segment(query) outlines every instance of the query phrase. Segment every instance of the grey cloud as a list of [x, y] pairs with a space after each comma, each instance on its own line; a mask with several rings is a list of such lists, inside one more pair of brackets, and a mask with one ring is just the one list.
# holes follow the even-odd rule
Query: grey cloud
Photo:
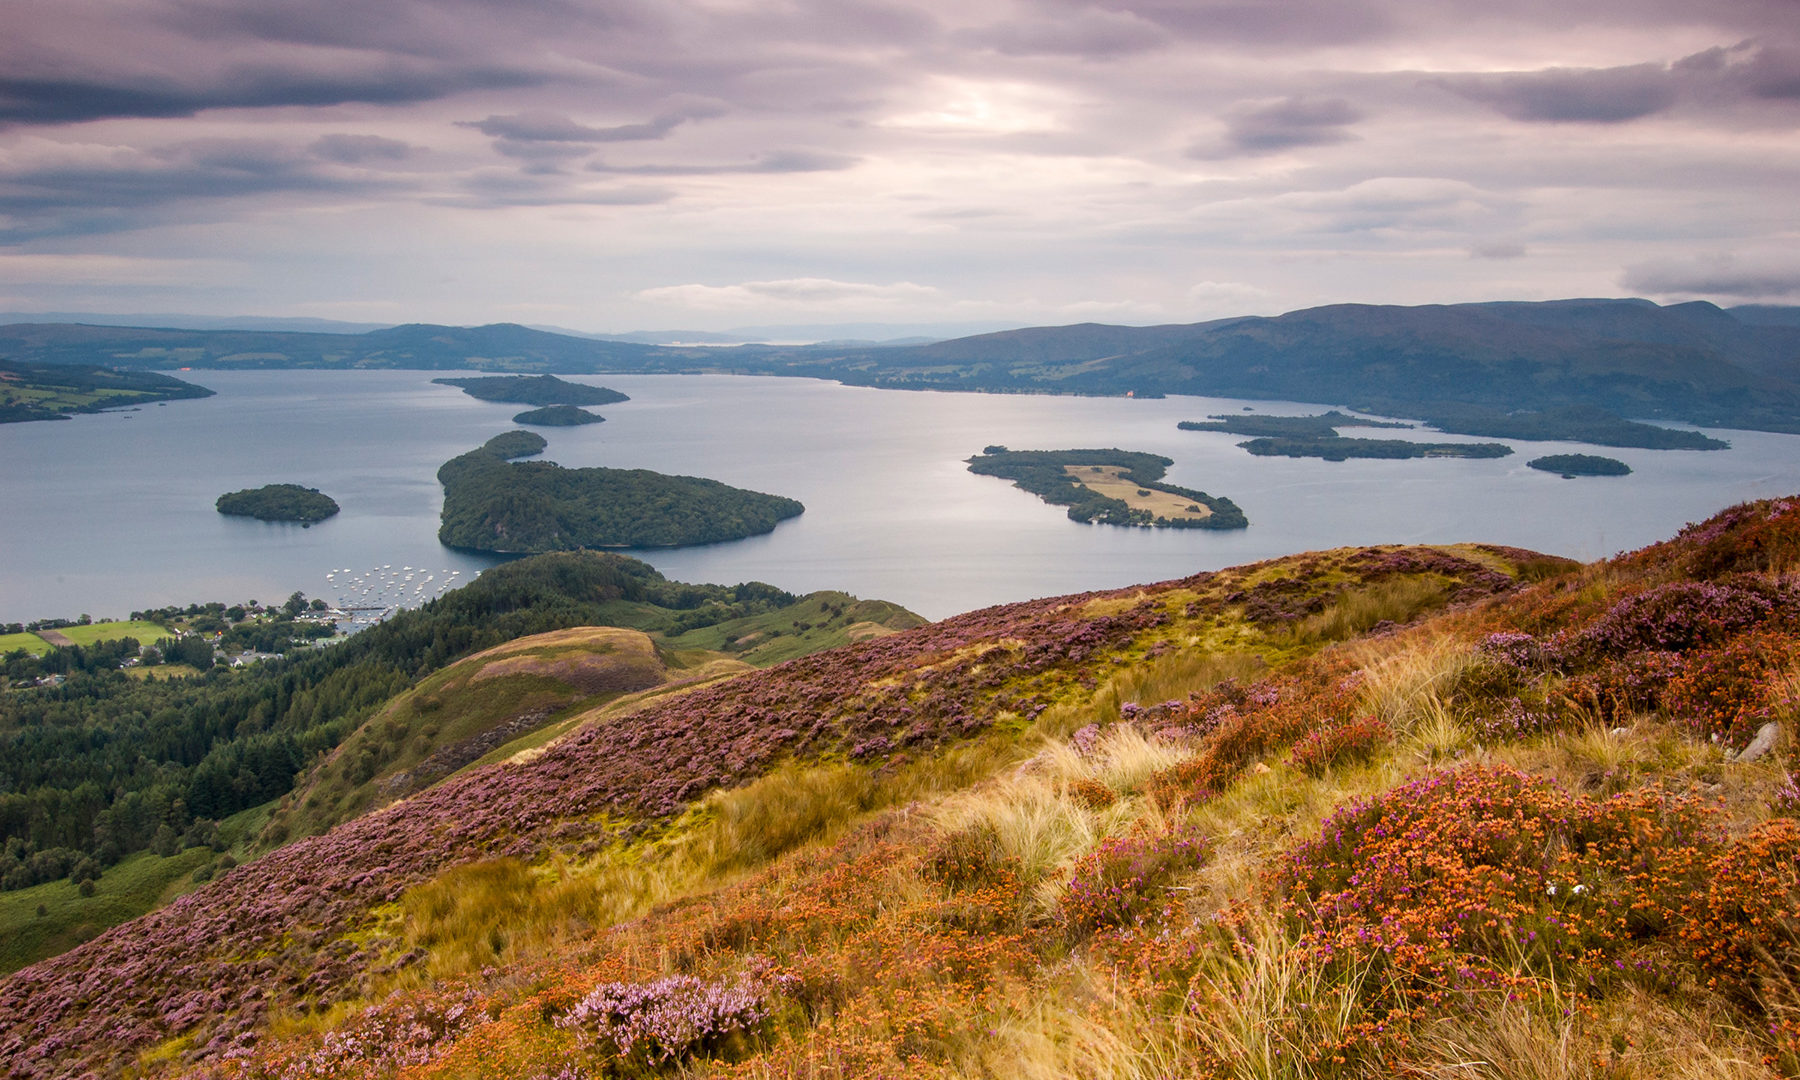
[[660, 204], [672, 200], [677, 193], [662, 186], [634, 185], [596, 189], [581, 188], [546, 178], [546, 173], [489, 172], [469, 177], [464, 183], [465, 195], [431, 200], [437, 204], [461, 208], [484, 209], [508, 207], [599, 206], [635, 206]]
[[1474, 245], [1470, 250], [1470, 256], [1477, 259], [1502, 260], [1521, 258], [1527, 254], [1527, 249], [1523, 244], [1512, 242], [1488, 242]]
[[431, 100], [470, 90], [514, 88], [537, 84], [543, 79], [528, 72], [488, 68], [461, 70], [408, 70], [385, 64], [382, 70], [362, 74], [331, 75], [262, 67], [235, 69], [216, 78], [191, 85], [160, 77], [121, 82], [97, 79], [0, 78], [0, 127], [15, 125], [52, 125], [122, 117], [151, 118], [187, 117], [208, 109], [338, 105], [350, 103], [402, 104]]
[[805, 150], [786, 150], [766, 153], [747, 163], [728, 165], [658, 165], [612, 166], [598, 161], [588, 166], [589, 171], [625, 175], [688, 176], [742, 174], [781, 174], [847, 170], [862, 160], [851, 155]]
[[493, 143], [494, 150], [504, 156], [520, 160], [540, 163], [571, 160], [593, 153], [590, 146], [570, 143], [522, 140], [510, 138], [496, 138]]
[[0, 231], [0, 242], [18, 242], [24, 239], [132, 230], [169, 219], [178, 205], [210, 200], [331, 192], [370, 192], [394, 189], [386, 180], [350, 180], [321, 173], [305, 155], [265, 140], [202, 140], [106, 164], [49, 164], [0, 172], [0, 215], [7, 223]]
[[1746, 73], [1749, 86], [1760, 97], [1771, 99], [1800, 99], [1800, 52], [1766, 47], [1759, 50], [1748, 64]]
[[687, 121], [717, 117], [725, 111], [717, 106], [694, 106], [660, 114], [647, 122], [601, 127], [583, 125], [562, 114], [546, 111], [536, 111], [511, 115], [492, 115], [480, 121], [461, 121], [458, 125], [472, 128], [488, 135], [515, 143], [537, 142], [556, 143], [598, 143], [661, 139]]
[[407, 159], [415, 148], [403, 141], [374, 135], [342, 134], [329, 134], [316, 139], [309, 148], [312, 155], [323, 160], [354, 165], [380, 161], [397, 161]]
[[1522, 121], [1621, 123], [1666, 110], [1676, 100], [1676, 88], [1668, 67], [1656, 63], [1604, 69], [1548, 69], [1536, 72], [1440, 78], [1437, 83], [1462, 97], [1489, 106], [1511, 119]]
[[1103, 6], [1110, 11], [1131, 13], [1193, 39], [1251, 45], [1338, 45], [1376, 38], [1393, 27], [1385, 5], [1371, 0], [1208, 0], [1116, 0]]
[[1362, 114], [1346, 99], [1290, 97], [1280, 101], [1241, 107], [1228, 117], [1227, 139], [1232, 146], [1246, 153], [1267, 153], [1297, 147], [1343, 142], [1352, 137], [1344, 129], [1362, 118]]
[[636, 0], [607, 0], [602, 4], [581, 3], [577, 0], [511, 0], [503, 6], [479, 0], [384, 0], [376, 4], [361, 0], [175, 0], [154, 16], [157, 23], [204, 42], [236, 38], [305, 46], [379, 50], [401, 54], [445, 57], [470, 55], [505, 40], [536, 35], [563, 35], [578, 29], [616, 33], [656, 20], [653, 3]]
[[1073, 16], [1011, 21], [961, 33], [956, 38], [960, 42], [1012, 56], [1063, 56], [1106, 58], [1145, 51], [1167, 43], [1171, 36], [1166, 29], [1129, 12], [1088, 9]]
[[1800, 296], [1800, 257], [1762, 257], [1742, 258], [1721, 256], [1647, 263], [1627, 268], [1620, 280], [1624, 287], [1638, 293], [1657, 295], [1709, 296], [1742, 300], [1773, 299]]
[[1778, 102], [1800, 99], [1800, 52], [1751, 40], [1694, 53], [1670, 64], [1650, 63], [1602, 69], [1552, 69], [1484, 75], [1456, 75], [1436, 78], [1431, 82], [1469, 100], [1484, 104], [1512, 119], [1525, 122], [1623, 123], [1664, 112], [1684, 101], [1715, 107], [1754, 102]]

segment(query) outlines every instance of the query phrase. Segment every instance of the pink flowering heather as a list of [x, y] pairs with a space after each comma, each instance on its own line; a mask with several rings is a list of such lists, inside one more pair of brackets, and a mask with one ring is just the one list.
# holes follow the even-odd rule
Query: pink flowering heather
[[601, 1045], [623, 1058], [634, 1058], [651, 1063], [666, 1063], [724, 1049], [732, 1040], [755, 1031], [769, 1016], [764, 987], [747, 978], [733, 984], [709, 983], [688, 975], [672, 975], [647, 983], [606, 982], [598, 986], [557, 1021], [558, 1026], [593, 1034]]

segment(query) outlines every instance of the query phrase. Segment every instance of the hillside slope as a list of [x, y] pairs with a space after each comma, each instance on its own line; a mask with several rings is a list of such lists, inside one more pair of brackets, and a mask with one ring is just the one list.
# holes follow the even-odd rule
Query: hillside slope
[[1704, 301], [1663, 306], [1639, 298], [1411, 306], [1337, 304], [1260, 317], [1145, 327], [1086, 324], [1005, 331], [915, 346], [820, 345], [800, 347], [681, 348], [578, 338], [507, 324], [468, 328], [410, 325], [358, 334], [140, 329], [60, 324], [0, 325], [0, 359], [142, 368], [203, 367], [293, 367], [469, 369], [515, 372], [724, 372], [828, 378], [859, 385], [1001, 392], [1184, 394], [1314, 402], [1429, 419], [1475, 410], [1511, 411], [1598, 407], [1625, 417], [1788, 432], [1800, 431], [1800, 330], [1789, 308], [1723, 310]]
[[1800, 626], [1800, 498], [1740, 506], [1652, 548], [1588, 567], [1492, 546], [1354, 549], [1310, 554], [1151, 586], [1010, 605], [796, 660], [622, 712], [600, 711], [557, 743], [469, 773], [235, 870], [173, 906], [0, 983], [0, 1057], [18, 1077], [120, 1072], [247, 1077], [952, 1076], [1780, 1076], [1800, 1068], [1800, 795], [1790, 779]]
[[1623, 416], [1784, 431], [1800, 430], [1800, 329], [1743, 322], [1707, 303], [1661, 307], [1642, 300], [1572, 300], [1407, 307], [1344, 304], [1301, 310], [1274, 317], [1228, 319], [1185, 326], [1137, 327], [1080, 326], [1012, 331], [915, 347], [815, 355], [803, 364], [809, 371], [877, 385], [998, 390], [1184, 394], [1308, 401], [1420, 418], [1471, 407], [1511, 410], [1598, 406]]

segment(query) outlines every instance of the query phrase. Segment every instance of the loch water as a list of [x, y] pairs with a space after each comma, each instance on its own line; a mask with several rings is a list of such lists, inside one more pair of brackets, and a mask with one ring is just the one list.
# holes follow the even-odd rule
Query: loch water
[[[766, 581], [797, 593], [826, 588], [895, 601], [932, 618], [1008, 601], [1160, 580], [1310, 549], [1377, 543], [1495, 542], [1589, 560], [1650, 543], [1739, 500], [1800, 493], [1800, 435], [1708, 430], [1733, 444], [1727, 452], [1652, 451], [1511, 440], [1510, 458], [1340, 461], [1250, 457], [1231, 435], [1178, 431], [1177, 421], [1228, 412], [1322, 412], [1321, 405], [1184, 397], [1146, 399], [889, 391], [786, 378], [615, 375], [571, 377], [629, 393], [631, 401], [597, 408], [605, 424], [539, 430], [550, 442], [543, 458], [571, 467], [599, 465], [702, 476], [802, 500], [808, 510], [765, 536], [696, 548], [631, 551], [674, 579], [699, 582]], [[499, 560], [438, 545], [439, 465], [506, 429], [523, 406], [484, 402], [431, 382], [434, 372], [208, 371], [182, 374], [218, 395], [52, 422], [0, 425], [0, 623], [89, 613], [98, 618], [174, 603], [339, 595], [328, 573], [408, 566], [463, 582]], [[1242, 531], [1140, 529], [1080, 524], [1003, 480], [969, 474], [963, 460], [992, 443], [1025, 450], [1115, 446], [1174, 458], [1167, 481], [1236, 500], [1252, 523]], [[212, 505], [220, 493], [280, 481], [315, 486], [338, 501], [342, 513], [309, 528], [221, 516]], [[1567, 480], [1525, 467], [1533, 456], [1597, 452], [1628, 462], [1632, 476]], [[1349, 431], [1344, 434], [1476, 442], [1426, 431]]]

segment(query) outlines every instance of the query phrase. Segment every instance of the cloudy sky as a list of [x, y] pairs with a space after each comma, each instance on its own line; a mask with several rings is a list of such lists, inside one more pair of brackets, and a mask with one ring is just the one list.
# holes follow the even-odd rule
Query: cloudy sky
[[0, 0], [0, 310], [173, 311], [463, 323], [515, 321], [608, 331], [847, 321], [1177, 322], [1346, 301], [1408, 303], [1610, 295], [1800, 304], [1800, 0], [900, 0]]

